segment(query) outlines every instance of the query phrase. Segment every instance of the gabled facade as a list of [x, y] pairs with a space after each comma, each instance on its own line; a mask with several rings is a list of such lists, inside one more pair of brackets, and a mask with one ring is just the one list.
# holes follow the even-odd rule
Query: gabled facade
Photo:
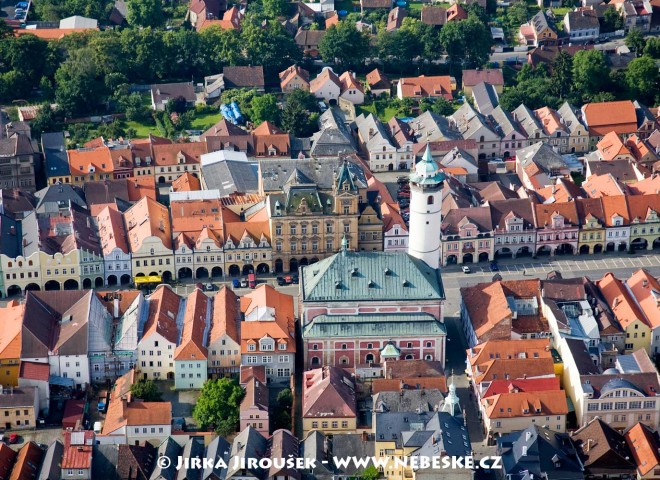
[[515, 257], [521, 254], [533, 254], [536, 250], [536, 233], [534, 203], [529, 199], [509, 199], [490, 202], [491, 217], [494, 231], [494, 257], [505, 257], [510, 256]]
[[578, 254], [578, 239], [579, 221], [576, 207], [574, 202], [564, 202], [566, 203], [544, 204], [534, 204], [537, 233], [537, 238], [536, 242], [537, 254], [549, 254], [553, 256], [557, 254]]
[[442, 238], [442, 261], [444, 265], [459, 263], [465, 264], [493, 260], [494, 241], [493, 236], [493, 226], [491, 220], [491, 212], [488, 206], [481, 207], [453, 209], [444, 218], [441, 226]]
[[239, 372], [241, 363], [240, 316], [240, 310], [238, 306], [238, 298], [234, 292], [224, 285], [214, 297], [213, 306], [213, 313], [208, 341], [208, 377], [215, 379]]
[[225, 271], [231, 276], [246, 275], [250, 273], [267, 273], [273, 270], [273, 251], [267, 210], [262, 201], [248, 209], [239, 216], [228, 209], [223, 210], [224, 231], [226, 236], [224, 248], [225, 254]]
[[130, 251], [128, 246], [126, 230], [123, 214], [113, 205], [109, 205], [102, 210], [96, 217], [97, 224], [103, 256], [105, 277], [104, 280], [106, 285], [127, 285], [131, 283], [132, 276]]
[[628, 207], [630, 215], [630, 232], [631, 248], [636, 249], [645, 249], [650, 250], [660, 245], [660, 219], [658, 216], [660, 212], [660, 194], [654, 193], [646, 195], [635, 195], [627, 198]]
[[140, 339], [137, 346], [138, 356], [138, 366], [136, 370], [136, 374], [140, 380], [174, 379], [175, 367], [173, 359], [179, 337], [179, 329], [178, 325], [182, 325], [185, 308], [181, 299], [169, 286], [161, 285], [147, 298], [148, 308], [146, 319], [140, 325], [138, 333]]
[[244, 317], [240, 327], [241, 341], [241, 365], [246, 366], [265, 365], [267, 382], [277, 384], [288, 384], [295, 369], [295, 353], [296, 349], [294, 319], [293, 297], [278, 292], [269, 285], [260, 285], [257, 289], [241, 298], [241, 311]]
[[589, 134], [587, 129], [578, 117], [576, 109], [566, 101], [559, 109], [557, 112], [560, 116], [569, 133], [568, 146], [568, 151], [571, 153], [586, 153], [589, 149]]
[[574, 200], [578, 213], [580, 228], [578, 246], [578, 253], [602, 253], [605, 249], [606, 232], [605, 229], [605, 215], [600, 198], [590, 199], [578, 198]]
[[477, 112], [469, 103], [465, 102], [456, 112], [449, 117], [464, 139], [469, 140], [476, 140], [479, 151], [479, 159], [492, 158], [499, 154], [500, 150], [500, 137], [491, 127], [486, 117]]
[[621, 195], [605, 196], [601, 198], [605, 217], [606, 235], [606, 251], [625, 251], [630, 245], [630, 215], [628, 209], [627, 201], [628, 197]]
[[197, 288], [187, 297], [179, 343], [174, 352], [175, 376], [175, 389], [201, 389], [207, 379], [208, 365], [207, 339], [210, 328], [212, 308], [211, 299]]
[[151, 198], [145, 197], [136, 203], [126, 211], [124, 215], [132, 261], [132, 271], [133, 277], [144, 276], [159, 276], [165, 281], [176, 278], [170, 216], [168, 209]]

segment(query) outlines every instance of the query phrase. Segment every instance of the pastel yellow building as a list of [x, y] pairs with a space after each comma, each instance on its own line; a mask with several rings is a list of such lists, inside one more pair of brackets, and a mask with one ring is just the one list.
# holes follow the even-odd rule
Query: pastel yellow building
[[602, 203], [600, 198], [579, 198], [575, 200], [580, 226], [580, 230], [578, 236], [578, 249], [579, 253], [602, 253], [605, 249], [605, 240], [606, 236], [605, 231], [604, 213]]
[[632, 353], [638, 350], [643, 349], [649, 352], [652, 338], [650, 325], [637, 303], [624, 283], [611, 273], [607, 273], [597, 283], [600, 290], [625, 332], [625, 353]]
[[175, 278], [174, 255], [172, 245], [171, 226], [169, 212], [166, 207], [148, 197], [144, 197], [125, 212], [125, 219], [129, 243], [132, 256], [132, 269], [133, 277], [146, 276], [160, 276], [165, 282]]
[[22, 340], [22, 322], [25, 306], [17, 303], [14, 299], [4, 308], [0, 309], [0, 318], [2, 318], [2, 330], [0, 333], [0, 385], [7, 386], [17, 386], [20, 367], [20, 360]]

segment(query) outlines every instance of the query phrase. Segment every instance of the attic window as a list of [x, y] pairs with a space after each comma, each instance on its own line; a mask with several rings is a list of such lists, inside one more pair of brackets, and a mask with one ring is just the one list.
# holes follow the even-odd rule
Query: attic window
[[351, 270], [351, 275], [352, 277], [356, 277], [358, 274], [358, 267], [357, 269], [356, 267]]
[[370, 280], [368, 284], [368, 287], [371, 288], [375, 288], [375, 284], [373, 280]]
[[335, 281], [335, 289], [341, 289], [341, 282], [339, 281]]
[[403, 287], [409, 287], [410, 285], [410, 283], [407, 279], [403, 281], [402, 284]]
[[391, 275], [392, 273], [390, 269], [386, 267], [384, 271], [384, 274], [387, 276]]

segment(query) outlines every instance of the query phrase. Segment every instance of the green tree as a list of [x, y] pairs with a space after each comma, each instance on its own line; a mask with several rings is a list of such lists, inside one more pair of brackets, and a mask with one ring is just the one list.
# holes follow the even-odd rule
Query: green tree
[[293, 398], [291, 390], [286, 388], [278, 393], [277, 398], [277, 402], [278, 408], [291, 409], [293, 402]]
[[127, 0], [127, 8], [128, 12], [127, 19], [128, 23], [133, 26], [152, 27], [156, 27], [161, 26], [164, 22], [163, 4], [161, 0]]
[[485, 9], [477, 3], [472, 3], [464, 6], [467, 12], [469, 17], [473, 17], [486, 24], [487, 24], [489, 20], [489, 16]]
[[192, 415], [196, 423], [202, 428], [213, 428], [219, 435], [226, 436], [232, 434], [236, 430], [239, 419], [239, 406], [244, 394], [243, 389], [238, 385], [236, 381], [226, 378], [222, 378], [217, 380], [208, 380], [204, 385], [200, 395], [193, 409]]
[[283, 130], [297, 137], [307, 137], [312, 135], [317, 129], [317, 123], [319, 112], [318, 100], [309, 92], [302, 89], [296, 89], [287, 96], [285, 105], [282, 114], [282, 119], [281, 123]]
[[177, 97], [170, 99], [167, 103], [165, 107], [165, 111], [169, 114], [175, 113], [179, 114], [184, 113], [187, 109], [187, 103], [186, 99], [182, 96], [177, 96]]
[[32, 134], [34, 138], [39, 138], [41, 134], [60, 130], [61, 124], [55, 112], [51, 107], [49, 103], [43, 103], [35, 119], [30, 123]]
[[602, 33], [610, 33], [623, 28], [624, 21], [621, 13], [612, 5], [610, 5], [605, 9], [601, 30]]
[[8, 25], [7, 23], [4, 19], [0, 19], [0, 39], [2, 39], [7, 38], [13, 36], [13, 28]]
[[660, 58], [660, 38], [656, 37], [649, 37], [646, 41], [646, 45], [644, 49], [644, 54], [650, 56], [651, 58], [658, 59]]
[[161, 400], [162, 394], [159, 390], [156, 384], [151, 380], [142, 380], [132, 384], [130, 389], [133, 396], [146, 402], [157, 402]]
[[283, 16], [287, 13], [288, 6], [289, 4], [287, 0], [262, 0], [263, 10], [264, 15], [272, 19], [274, 19]]
[[360, 480], [377, 480], [381, 477], [380, 473], [377, 468], [373, 465], [371, 465], [366, 468], [365, 469], [360, 476]]
[[522, 24], [526, 23], [529, 18], [529, 13], [528, 9], [527, 4], [524, 0], [518, 0], [513, 3], [510, 6], [506, 11], [506, 16], [505, 20], [509, 30], [514, 30], [518, 28]]
[[253, 120], [251, 107], [253, 100], [259, 95], [255, 89], [231, 89], [223, 91], [221, 98], [222, 103], [228, 104], [234, 101], [237, 103], [244, 117], [248, 120]]
[[344, 69], [348, 69], [353, 68], [364, 63], [365, 58], [369, 56], [370, 49], [369, 38], [366, 34], [357, 30], [354, 24], [344, 21], [330, 27], [320, 42], [319, 47], [319, 51], [323, 59], [327, 62], [335, 61]]
[[266, 94], [255, 97], [252, 101], [251, 108], [251, 118], [254, 123], [258, 125], [265, 121], [268, 121], [272, 123], [279, 124], [280, 118], [280, 110], [275, 95], [270, 94]]
[[242, 22], [240, 37], [241, 44], [245, 55], [244, 61], [252, 65], [263, 65], [266, 70], [270, 68], [276, 71], [280, 71], [301, 59], [302, 55], [293, 38], [287, 33], [279, 22], [268, 22], [264, 28], [262, 24], [262, 19], [254, 15], [248, 15]]
[[567, 52], [562, 50], [555, 59], [553, 63], [551, 76], [552, 94], [564, 100], [571, 90], [573, 78], [573, 59]]
[[61, 110], [68, 116], [93, 112], [100, 103], [104, 97], [103, 83], [98, 77], [97, 66], [93, 59], [92, 52], [87, 48], [70, 52], [69, 57], [60, 67], [55, 74], [56, 86], [56, 100]]
[[229, 65], [237, 65], [241, 59], [241, 53], [239, 33], [235, 30], [223, 29], [216, 25], [206, 28], [199, 33], [200, 39], [200, 48], [206, 67], [206, 74], [213, 74], [222, 71], [222, 67]]
[[596, 94], [602, 91], [609, 81], [609, 67], [607, 66], [604, 54], [598, 50], [586, 50], [577, 52], [573, 58], [573, 74], [574, 86], [577, 92], [587, 99]]
[[646, 42], [642, 33], [639, 29], [633, 27], [625, 37], [625, 45], [636, 53], [638, 56], [642, 54], [644, 50]]
[[659, 83], [660, 77], [656, 63], [651, 57], [645, 55], [631, 61], [628, 66], [625, 75], [626, 82], [634, 98], [639, 99], [642, 103], [653, 104], [657, 93], [660, 87]]
[[474, 17], [458, 22], [451, 22], [442, 27], [439, 38], [440, 43], [448, 55], [450, 64], [459, 66], [459, 69], [472, 68], [482, 66], [488, 60], [490, 52], [491, 38], [490, 34], [485, 25]]
[[124, 110], [127, 120], [132, 121], [142, 121], [148, 117], [148, 109], [143, 103], [141, 95], [138, 93], [132, 93], [132, 94], [121, 96], [119, 100], [120, 106]]

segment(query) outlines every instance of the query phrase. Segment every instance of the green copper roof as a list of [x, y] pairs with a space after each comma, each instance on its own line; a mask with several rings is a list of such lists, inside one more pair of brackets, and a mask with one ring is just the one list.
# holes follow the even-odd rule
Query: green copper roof
[[444, 292], [440, 271], [431, 268], [426, 263], [403, 252], [363, 252], [343, 251], [314, 264], [302, 267], [301, 288], [303, 302], [385, 301], [410, 300], [430, 301], [444, 299]]
[[399, 357], [401, 353], [399, 349], [393, 344], [392, 343], [388, 343], [380, 352], [381, 357], [386, 357], [397, 358]]
[[424, 154], [422, 158], [414, 167], [409, 177], [410, 182], [423, 185], [435, 185], [443, 182], [446, 178], [445, 174], [440, 169], [438, 165], [433, 158], [430, 150], [430, 146], [427, 142], [427, 146]]
[[446, 328], [444, 324], [435, 319], [432, 315], [424, 313], [380, 313], [376, 314], [348, 315], [331, 316], [327, 315], [320, 315], [314, 318], [303, 330], [303, 338], [307, 339], [328, 338], [390, 337], [405, 336], [446, 335]]

